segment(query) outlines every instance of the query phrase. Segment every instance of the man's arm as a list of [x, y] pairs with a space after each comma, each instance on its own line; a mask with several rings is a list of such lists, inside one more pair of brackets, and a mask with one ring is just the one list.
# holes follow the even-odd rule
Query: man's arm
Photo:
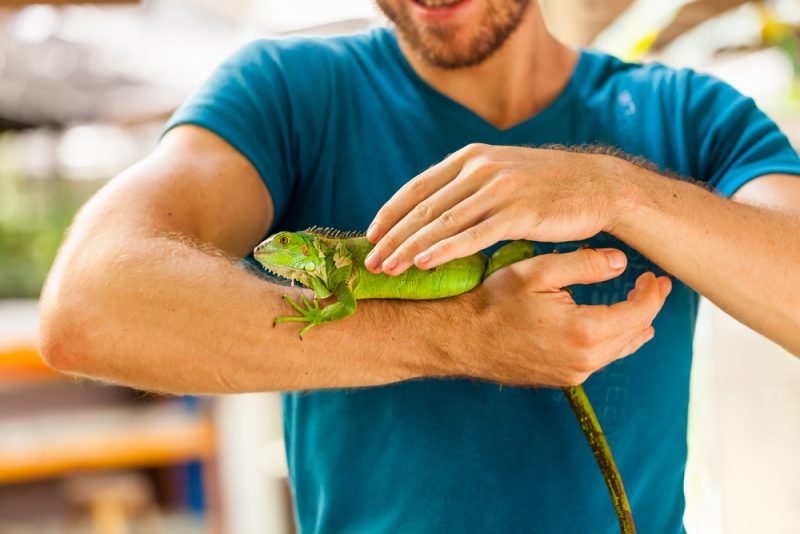
[[610, 163], [617, 168], [615, 172], [631, 185], [624, 203], [617, 208], [610, 231], [677, 276], [735, 318], [775, 341], [794, 354], [800, 356], [800, 177], [784, 175], [763, 176], [747, 183], [728, 201], [696, 185], [665, 177], [618, 160]]
[[[154, 390], [199, 393], [374, 385], [420, 376], [433, 357], [425, 335], [382, 343], [390, 324], [403, 323], [403, 314], [386, 304], [360, 310], [362, 319], [375, 325], [355, 332], [355, 320], [302, 342], [288, 329], [272, 329], [272, 318], [287, 311], [280, 297], [288, 288], [265, 282], [240, 268], [234, 258], [243, 257], [264, 236], [273, 214], [271, 200], [258, 175], [248, 161], [219, 138], [199, 128], [184, 126], [171, 131], [152, 155], [111, 182], [81, 210], [49, 276], [41, 300], [43, 357], [57, 369]], [[434, 320], [429, 317], [413, 327], [424, 331]]]
[[183, 125], [172, 130], [150, 157], [113, 180], [81, 210], [50, 274], [41, 298], [41, 351], [48, 364], [63, 371], [165, 392], [198, 393], [292, 390], [378, 385], [423, 376], [467, 375], [507, 383], [558, 386], [579, 383], [608, 361], [631, 354], [652, 336], [651, 323], [669, 291], [668, 281], [644, 274], [626, 302], [611, 306], [578, 307], [560, 287], [576, 283], [593, 283], [619, 275], [625, 262], [612, 266], [603, 250], [537, 257], [497, 272], [472, 293], [433, 302], [361, 301], [357, 313], [346, 321], [321, 327], [301, 342], [294, 327], [271, 328], [274, 317], [288, 312], [280, 296], [288, 289], [265, 281], [242, 270], [234, 260], [248, 253], [270, 227], [273, 209], [271, 199], [251, 164], [224, 141], [203, 129]]

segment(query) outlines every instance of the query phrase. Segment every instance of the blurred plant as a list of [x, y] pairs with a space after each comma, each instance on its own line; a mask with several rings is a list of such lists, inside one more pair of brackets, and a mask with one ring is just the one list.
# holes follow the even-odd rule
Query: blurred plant
[[0, 298], [33, 298], [38, 296], [44, 279], [54, 258], [65, 231], [77, 210], [103, 183], [96, 181], [88, 182], [63, 180], [56, 177], [32, 180], [14, 170], [11, 134], [0, 135]]
[[782, 54], [787, 60], [785, 81], [769, 92], [762, 87], [762, 97], [769, 100], [774, 111], [785, 112], [798, 109], [800, 105], [800, 2], [794, 0], [636, 0], [595, 39], [594, 46], [630, 61], [642, 61], [655, 58], [668, 64], [699, 67], [705, 69], [717, 59], [737, 56], [741, 57], [772, 49], [778, 58]]
[[796, 100], [800, 100], [800, 35], [789, 25], [781, 21], [769, 7], [765, 4], [759, 4], [762, 21], [762, 42], [772, 45], [784, 52], [789, 58], [792, 64], [793, 72], [793, 83], [791, 89], [791, 97]]
[[[780, 9], [781, 3], [777, 1], [753, 0], [638, 0], [630, 5], [597, 39], [594, 45], [630, 60], [640, 60], [647, 54], [659, 52], [702, 25], [738, 11], [742, 13], [754, 13], [760, 28], [759, 43], [748, 42], [751, 37], [747, 32], [737, 36], [736, 27], [729, 27], [732, 41], [739, 40], [741, 45], [776, 46], [788, 54], [794, 65], [798, 68], [798, 42], [797, 29], [792, 27], [779, 12], [797, 18], [799, 10], [796, 5], [792, 10]], [[717, 39], [711, 39], [712, 35], [706, 35], [706, 39], [701, 45], [712, 47], [718, 46]]]

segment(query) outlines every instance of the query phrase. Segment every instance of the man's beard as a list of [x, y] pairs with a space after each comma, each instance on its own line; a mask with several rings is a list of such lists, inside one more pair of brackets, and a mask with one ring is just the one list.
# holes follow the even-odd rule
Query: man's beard
[[482, 15], [480, 26], [472, 29], [473, 35], [467, 43], [456, 45], [455, 38], [458, 28], [445, 26], [423, 25], [417, 22], [408, 12], [406, 0], [375, 0], [378, 7], [395, 25], [399, 33], [413, 50], [430, 65], [446, 69], [456, 69], [478, 65], [498, 50], [520, 24], [531, 0], [499, 0], [495, 2], [487, 2], [485, 11]]

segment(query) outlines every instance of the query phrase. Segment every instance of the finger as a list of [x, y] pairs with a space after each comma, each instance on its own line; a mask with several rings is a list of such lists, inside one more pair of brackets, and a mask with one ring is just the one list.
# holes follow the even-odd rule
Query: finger
[[645, 273], [638, 278], [635, 289], [631, 291], [627, 300], [608, 306], [580, 306], [585, 319], [594, 324], [595, 330], [602, 331], [605, 339], [598, 348], [603, 354], [608, 355], [608, 361], [612, 360], [631, 339], [631, 333], [643, 331], [648, 328], [663, 305], [666, 295], [662, 295], [661, 285], [652, 273]]
[[643, 333], [652, 328], [651, 324], [657, 314], [661, 309], [670, 290], [671, 283], [668, 277], [657, 278], [651, 273], [645, 273], [637, 279], [635, 288], [629, 292], [627, 302], [642, 303], [644, 309], [650, 303], [653, 311], [649, 312], [645, 309], [640, 316], [630, 312], [622, 317], [616, 312], [623, 311], [624, 302], [608, 306], [579, 306], [583, 311], [584, 329], [590, 333], [589, 338], [595, 340], [595, 353], [598, 357], [601, 365], [606, 365], [614, 360], [628, 355], [638, 349], [640, 345], [626, 352], [635, 345]]
[[619, 302], [607, 307], [606, 312], [609, 318], [622, 322], [629, 320], [631, 325], [639, 326], [643, 329], [650, 325], [664, 303], [666, 296], [662, 291], [662, 285], [658, 278], [651, 272], [646, 272], [638, 277], [634, 288], [625, 301]]
[[[383, 264], [384, 271], [393, 274], [399, 274], [409, 267], [414, 264], [423, 269], [431, 268], [455, 258], [465, 256], [477, 252], [488, 245], [474, 242], [469, 246], [469, 233], [465, 239], [466, 248], [456, 250], [450, 249], [449, 255], [439, 256], [432, 263], [433, 253], [429, 251], [437, 244], [463, 233], [485, 220], [492, 209], [490, 202], [481, 195], [476, 194], [469, 197], [456, 205], [422, 228], [404, 242]], [[500, 239], [499, 234], [500, 224], [493, 224], [492, 236], [496, 239], [488, 244], [490, 245]]]
[[283, 295], [283, 297], [282, 298], [290, 304], [290, 306], [300, 313], [304, 313], [305, 311], [293, 298], [287, 295]]
[[544, 254], [512, 265], [512, 267], [523, 270], [522, 277], [530, 281], [533, 290], [543, 292], [560, 291], [564, 287], [575, 284], [590, 284], [605, 281], [620, 275], [625, 269], [627, 262], [625, 254], [617, 249], [605, 248], [603, 249], [584, 249], [562, 254]]
[[383, 206], [378, 212], [368, 228], [366, 236], [371, 243], [377, 244], [381, 238], [417, 205], [432, 194], [454, 179], [462, 169], [464, 155], [464, 148], [429, 168], [413, 178], [399, 189]]
[[622, 348], [618, 354], [610, 360], [612, 361], [623, 358], [632, 354], [639, 350], [643, 345], [652, 340], [655, 334], [655, 329], [651, 326], [650, 326], [641, 332], [624, 346]]
[[663, 299], [665, 300], [671, 291], [672, 287], [672, 283], [671, 279], [667, 276], [658, 277], [659, 286]]
[[[381, 268], [386, 272], [390, 270], [398, 274], [412, 264], [413, 257], [424, 249], [417, 244], [409, 249], [409, 239], [416, 237], [419, 231], [435, 220], [441, 219], [450, 232], [440, 236], [439, 240], [450, 236], [460, 231], [489, 209], [484, 199], [483, 204], [472, 202], [468, 205], [474, 213], [466, 213], [463, 206], [457, 213], [451, 209], [460, 204], [477, 190], [479, 186], [475, 181], [461, 180], [457, 177], [416, 206], [380, 239], [365, 261], [365, 265], [371, 272], [380, 272]], [[434, 243], [428, 242], [424, 248]], [[393, 264], [397, 267], [388, 267]]]
[[490, 246], [503, 239], [503, 231], [499, 216], [493, 216], [470, 226], [465, 230], [453, 236], [437, 242], [423, 253], [416, 256], [414, 260], [421, 268], [430, 269], [457, 258], [465, 257]]

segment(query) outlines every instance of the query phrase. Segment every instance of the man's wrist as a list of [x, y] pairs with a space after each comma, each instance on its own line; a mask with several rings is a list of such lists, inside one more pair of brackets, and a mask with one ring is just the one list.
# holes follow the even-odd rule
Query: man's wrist
[[604, 184], [605, 202], [606, 210], [604, 231], [614, 235], [619, 238], [623, 238], [627, 228], [634, 226], [641, 219], [643, 211], [647, 209], [651, 197], [647, 193], [649, 182], [653, 179], [653, 175], [661, 176], [634, 163], [615, 156], [605, 155], [599, 155], [597, 162]]
[[420, 377], [470, 376], [474, 374], [471, 370], [470, 355], [479, 353], [480, 344], [480, 321], [478, 317], [480, 306], [479, 289], [450, 298], [430, 302], [433, 320], [424, 338], [432, 358], [422, 363]]

